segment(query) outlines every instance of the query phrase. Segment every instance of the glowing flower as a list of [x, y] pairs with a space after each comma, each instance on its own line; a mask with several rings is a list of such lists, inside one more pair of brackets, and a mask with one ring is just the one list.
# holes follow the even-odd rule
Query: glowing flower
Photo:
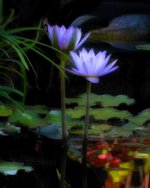
[[93, 49], [91, 49], [88, 53], [84, 48], [80, 51], [78, 56], [76, 52], [70, 52], [71, 58], [75, 66], [75, 68], [73, 68], [70, 70], [66, 69], [70, 72], [76, 75], [85, 77], [87, 80], [93, 83], [98, 83], [99, 81], [99, 77], [106, 75], [118, 69], [118, 66], [114, 66], [117, 60], [115, 60], [109, 64], [108, 64], [111, 55], [106, 56], [106, 51], [102, 52], [100, 51], [99, 53], [95, 54]]
[[82, 33], [80, 28], [75, 28], [72, 26], [71, 26], [68, 28], [67, 28], [63, 25], [60, 27], [57, 25], [52, 26], [48, 25], [48, 34], [52, 45], [56, 48], [62, 51], [67, 52], [74, 50], [75, 50], [81, 46], [89, 36], [90, 34], [91, 33], [87, 33], [83, 39], [81, 40]]

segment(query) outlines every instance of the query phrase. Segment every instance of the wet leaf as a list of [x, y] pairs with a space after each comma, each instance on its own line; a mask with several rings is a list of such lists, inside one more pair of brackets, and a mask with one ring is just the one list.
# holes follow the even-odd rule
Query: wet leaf
[[99, 42], [103, 41], [108, 43], [115, 47], [125, 49], [136, 49], [136, 45], [143, 43], [148, 39], [148, 37], [150, 30], [150, 16], [145, 14], [139, 15], [141, 14], [130, 14], [128, 15], [122, 15], [113, 19], [108, 26], [109, 27], [103, 28], [102, 28], [91, 31], [91, 36], [90, 34], [89, 40], [92, 42]]

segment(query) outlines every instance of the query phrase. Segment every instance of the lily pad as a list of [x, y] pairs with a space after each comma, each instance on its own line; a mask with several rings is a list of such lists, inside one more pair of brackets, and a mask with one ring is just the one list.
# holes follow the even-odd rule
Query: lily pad
[[93, 109], [92, 107], [91, 111], [91, 115], [97, 120], [107, 120], [111, 118], [127, 119], [130, 117], [132, 117], [132, 116], [128, 111], [124, 110], [120, 111], [122, 110], [118, 110], [114, 108], [108, 107], [109, 108], [104, 108], [96, 109], [98, 108]]
[[46, 115], [45, 120], [47, 123], [48, 124], [52, 124], [55, 125], [53, 124], [60, 125], [61, 125], [61, 111], [59, 110], [52, 110]]
[[69, 108], [66, 110], [67, 115], [72, 116], [70, 117], [77, 119], [75, 118], [80, 118], [85, 115], [85, 107], [81, 106], [83, 107], [77, 107], [73, 109]]
[[100, 124], [96, 125], [95, 123], [95, 125], [93, 124], [90, 128], [88, 132], [89, 134], [94, 135], [98, 135], [102, 132], [109, 132], [107, 131], [111, 130], [112, 126], [108, 124]]
[[[90, 116], [94, 117], [94, 119], [99, 120], [107, 120], [111, 118], [127, 119], [132, 116], [129, 111], [123, 110], [118, 110], [114, 108], [109, 107], [107, 108], [90, 108]], [[77, 107], [73, 109], [67, 109], [67, 114], [71, 116], [73, 118], [80, 118], [84, 116], [85, 116], [85, 108], [83, 107]]]
[[[52, 110], [46, 115], [45, 120], [46, 124], [47, 122], [47, 125], [61, 125], [62, 123], [61, 110]], [[69, 125], [69, 127], [74, 125], [76, 124], [80, 124], [80, 122], [78, 121], [73, 120], [69, 113], [67, 113], [66, 118], [66, 123], [68, 127]]]
[[24, 165], [23, 163], [11, 162], [0, 162], [0, 172], [4, 174], [5, 175], [16, 175], [19, 169], [20, 170], [25, 170], [25, 172], [29, 172], [33, 170], [32, 167], [28, 166], [24, 166]]
[[119, 138], [117, 137], [127, 138], [131, 136], [132, 135], [132, 131], [128, 130], [125, 129], [125, 130], [121, 127], [113, 127], [112, 130], [106, 133], [105, 132], [103, 136], [106, 138]]
[[[112, 106], [112, 107], [114, 106], [115, 107], [120, 105], [121, 104], [131, 105], [135, 103], [135, 100], [125, 95], [120, 95], [114, 96], [106, 94], [102, 95], [98, 95], [98, 94], [91, 93], [90, 96], [90, 105], [92, 106], [97, 105], [101, 105], [103, 107], [108, 107]], [[66, 101], [67, 104], [76, 103], [79, 105], [85, 105], [86, 103], [86, 95], [85, 93], [80, 95], [76, 98], [67, 98]]]
[[139, 125], [143, 125], [146, 121], [150, 120], [150, 111], [144, 111], [142, 112], [141, 112], [137, 115], [133, 117], [129, 118], [129, 122], [130, 121], [135, 124]]
[[[88, 135], [98, 135], [102, 132], [105, 131], [109, 131], [110, 130], [112, 126], [107, 124], [94, 125], [94, 123], [88, 130]], [[74, 134], [78, 135], [83, 134], [83, 127], [79, 126], [77, 127], [72, 127], [72, 129], [70, 129], [70, 133], [73, 134]]]
[[40, 117], [39, 116], [38, 114], [32, 111], [25, 111], [17, 110], [9, 117], [9, 121], [14, 123], [15, 124], [23, 126], [30, 128], [35, 128], [47, 125], [45, 119]]

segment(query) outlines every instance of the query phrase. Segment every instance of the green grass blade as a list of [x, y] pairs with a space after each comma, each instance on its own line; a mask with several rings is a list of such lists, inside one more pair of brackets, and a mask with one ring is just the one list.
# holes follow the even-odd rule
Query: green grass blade
[[17, 94], [22, 97], [23, 97], [24, 94], [19, 90], [18, 89], [6, 86], [4, 86], [0, 85], [0, 90], [3, 91], [7, 91], [9, 93], [13, 93]]

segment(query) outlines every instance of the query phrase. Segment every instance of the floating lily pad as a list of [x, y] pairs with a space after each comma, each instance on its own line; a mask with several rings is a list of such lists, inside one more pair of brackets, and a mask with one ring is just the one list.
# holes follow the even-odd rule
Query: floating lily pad
[[[96, 105], [101, 105], [103, 107], [108, 107], [113, 106], [115, 107], [121, 105], [119, 104], [123, 104], [130, 105], [135, 103], [135, 100], [125, 95], [120, 95], [114, 96], [106, 94], [102, 95], [99, 95], [92, 93], [90, 95], [90, 104], [91, 106]], [[67, 104], [75, 103], [79, 105], [85, 105], [86, 103], [86, 94], [82, 94], [80, 95], [76, 98], [67, 98], [66, 101]]]
[[14, 123], [15, 124], [23, 126], [30, 128], [35, 128], [47, 125], [45, 119], [40, 117], [39, 116], [38, 114], [32, 111], [25, 111], [17, 110], [9, 117], [9, 121]]
[[[61, 110], [52, 110], [46, 115], [45, 120], [48, 126], [49, 125], [62, 125], [62, 121]], [[76, 124], [80, 124], [80, 122], [78, 121], [73, 120], [69, 113], [67, 113], [66, 118], [66, 125], [70, 127], [71, 126], [75, 125]]]
[[[114, 108], [109, 107], [107, 108], [90, 108], [90, 116], [94, 117], [97, 120], [107, 120], [111, 118], [127, 119], [132, 116], [129, 111], [123, 110], [118, 110]], [[80, 118], [84, 116], [85, 116], [85, 108], [83, 107], [77, 107], [73, 109], [67, 109], [67, 114], [71, 116], [73, 118]]]
[[89, 134], [94, 135], [98, 135], [102, 132], [109, 132], [107, 131], [111, 130], [111, 128], [112, 126], [108, 124], [99, 124], [97, 125], [92, 125], [89, 130], [89, 132], [88, 130]]
[[135, 124], [140, 125], [142, 125], [146, 122], [150, 120], [150, 111], [144, 111], [142, 112], [141, 112], [137, 115], [133, 117], [129, 118], [129, 122], [130, 121]]
[[127, 138], [131, 136], [132, 135], [132, 131], [128, 130], [125, 130], [121, 127], [113, 127], [112, 130], [106, 133], [105, 132], [103, 136], [106, 138], [115, 138], [120, 137]]
[[61, 125], [61, 120], [62, 122], [61, 117], [61, 111], [59, 110], [52, 110], [46, 115], [45, 120], [48, 124], [59, 125]]
[[107, 108], [103, 108], [97, 109], [99, 108], [93, 109], [92, 107], [91, 111], [91, 115], [97, 120], [107, 120], [111, 118], [127, 119], [130, 117], [132, 117], [132, 116], [129, 112], [125, 110], [121, 111], [114, 108], [109, 107]]
[[66, 110], [67, 115], [72, 116], [70, 117], [77, 119], [75, 118], [80, 118], [85, 115], [85, 107], [77, 107], [73, 109], [69, 108]]
[[28, 166], [24, 166], [24, 165], [23, 163], [11, 162], [0, 162], [0, 172], [4, 174], [5, 175], [16, 175], [19, 169], [20, 170], [25, 170], [25, 172], [29, 172], [33, 170], [32, 167]]
[[[100, 124], [98, 125], [92, 125], [88, 130], [88, 135], [98, 135], [102, 132], [105, 131], [109, 131], [110, 130], [112, 126], [107, 124]], [[83, 127], [79, 126], [78, 127], [76, 126], [77, 127], [72, 127], [72, 129], [70, 129], [70, 133], [73, 134], [80, 134], [78, 135], [83, 134]]]

